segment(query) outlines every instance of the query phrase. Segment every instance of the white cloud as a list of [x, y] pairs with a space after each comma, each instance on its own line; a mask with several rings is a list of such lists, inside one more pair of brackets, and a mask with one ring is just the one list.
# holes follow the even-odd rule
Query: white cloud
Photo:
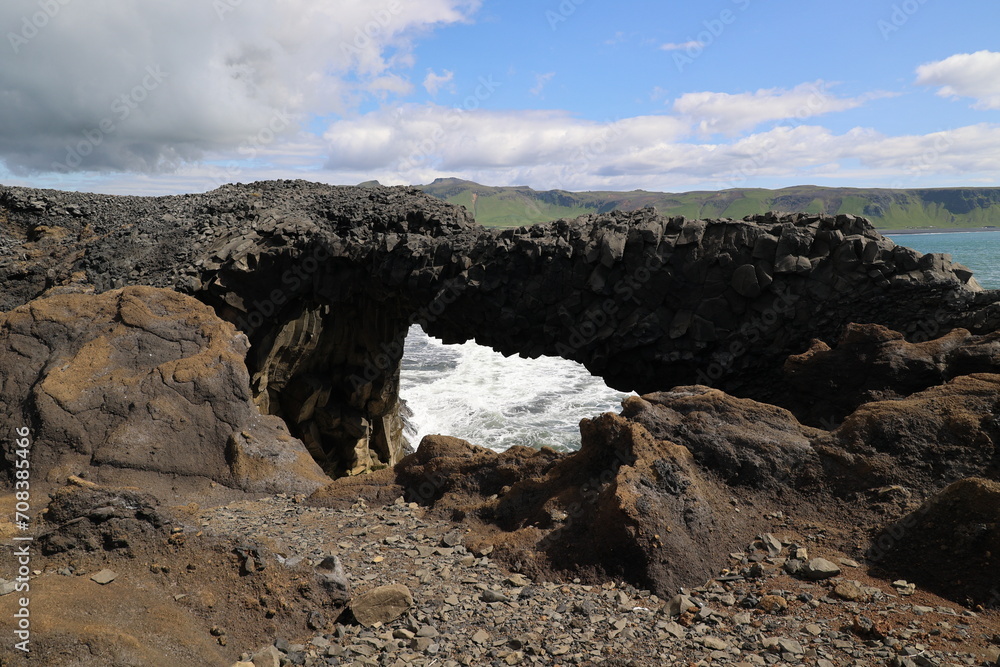
[[629, 41], [629, 37], [625, 33], [621, 31], [616, 31], [612, 38], [605, 40], [604, 44], [610, 46], [615, 46], [622, 43]]
[[[454, 77], [454, 72], [446, 69], [440, 75], [429, 69], [423, 83], [424, 88], [433, 96], [436, 96], [440, 89], [447, 84], [452, 84]], [[454, 91], [454, 86], [449, 86], [449, 90]]]
[[415, 3], [381, 0], [367, 4], [353, 0], [260, 2], [177, 0], [167, 3], [138, 0], [91, 0], [85, 3], [48, 3], [59, 10], [41, 19], [37, 0], [7, 0], [0, 5], [0, 25], [14, 27], [0, 46], [10, 50], [0, 61], [0, 159], [17, 174], [51, 170], [60, 162], [69, 170], [154, 172], [174, 169], [220, 150], [245, 150], [257, 140], [292, 135], [306, 116], [348, 112], [368, 96], [384, 99], [409, 92], [412, 87], [400, 71], [412, 66], [411, 43], [414, 35], [438, 25], [465, 21], [480, 0], [425, 0]]
[[1000, 53], [983, 50], [969, 54], [957, 54], [942, 60], [922, 65], [917, 68], [917, 85], [938, 86], [937, 95], [945, 97], [966, 97], [975, 99], [974, 108], [984, 110], [1000, 110]]
[[687, 93], [676, 99], [673, 106], [674, 111], [689, 118], [702, 134], [718, 133], [732, 135], [754, 128], [765, 122], [795, 119], [799, 121], [828, 113], [853, 109], [874, 98], [887, 96], [885, 93], [875, 93], [853, 98], [838, 98], [829, 92], [830, 84], [820, 80], [815, 82], [801, 84], [792, 89], [762, 89], [755, 92], [734, 94], [710, 92], [697, 92]]
[[637, 117], [611, 123], [600, 123], [578, 119], [565, 112], [549, 111], [467, 111], [435, 105], [410, 105], [393, 112], [374, 112], [359, 118], [334, 122], [325, 134], [330, 150], [329, 168], [339, 170], [393, 166], [402, 173], [432, 166], [444, 170], [493, 169], [545, 164], [571, 165], [580, 169], [596, 169], [597, 163], [613, 152], [642, 150], [686, 134], [686, 126], [677, 119], [666, 116]]
[[602, 124], [554, 111], [465, 111], [434, 105], [409, 105], [396, 113], [377, 112], [332, 124], [326, 134], [330, 157], [326, 168], [335, 182], [354, 182], [376, 177], [384, 183], [426, 183], [438, 177], [457, 176], [489, 184], [529, 184], [536, 188], [681, 190], [758, 186], [762, 183], [789, 184], [818, 181], [834, 184], [916, 187], [942, 183], [941, 179], [1000, 174], [1000, 125], [982, 124], [926, 135], [891, 137], [860, 127], [838, 135], [818, 125], [784, 125], [726, 142], [697, 141], [690, 125], [680, 118], [668, 115], [629, 118]]
[[677, 43], [668, 43], [662, 44], [659, 48], [666, 51], [684, 50], [693, 49], [703, 49], [706, 45], [698, 40], [692, 40], [687, 42]]
[[[978, 124], [925, 135], [887, 136], [870, 129], [858, 128], [838, 134], [817, 125], [781, 126], [724, 143], [692, 140], [687, 127], [667, 115], [624, 119], [611, 123], [594, 123], [559, 112], [514, 112], [460, 111], [436, 105], [409, 105], [398, 112], [375, 112], [332, 124], [325, 143], [305, 134], [292, 143], [263, 148], [259, 160], [245, 162], [221, 160], [183, 165], [170, 175], [116, 175], [99, 180], [53, 175], [25, 180], [2, 178], [8, 184], [129, 194], [161, 194], [205, 191], [226, 182], [289, 178], [301, 178], [337, 184], [352, 184], [375, 178], [385, 184], [428, 183], [439, 177], [456, 176], [488, 184], [527, 184], [537, 188], [683, 191], [735, 187], [778, 187], [799, 183], [883, 187], [918, 187], [997, 183], [1000, 172], [1000, 124]], [[324, 168], [315, 157], [327, 151], [330, 157]], [[493, 151], [498, 144], [509, 145], [509, 150]]]
[[555, 71], [542, 74], [536, 74], [536, 81], [535, 86], [532, 87], [529, 92], [533, 95], [537, 96], [541, 94], [548, 83], [555, 75]]

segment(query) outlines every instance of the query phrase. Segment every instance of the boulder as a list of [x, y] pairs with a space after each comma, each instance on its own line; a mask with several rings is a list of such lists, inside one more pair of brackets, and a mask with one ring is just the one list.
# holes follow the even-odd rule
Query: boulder
[[955, 482], [929, 499], [918, 508], [887, 527], [873, 541], [869, 556], [891, 572], [930, 589], [947, 598], [993, 607], [1000, 606], [1000, 580], [996, 577], [1000, 567], [1000, 485], [997, 481], [979, 478], [969, 478]]
[[[309, 493], [329, 481], [299, 441], [291, 437], [280, 419], [262, 416], [253, 403], [243, 358], [247, 350], [246, 337], [218, 318], [210, 308], [189, 297], [165, 289], [130, 287], [99, 294], [59, 289], [0, 316], [0, 421], [31, 426], [33, 482], [59, 484], [70, 475], [90, 470], [99, 477], [137, 480], [155, 475], [207, 479], [245, 491]], [[13, 461], [3, 463], [9, 475]]]
[[841, 570], [839, 566], [824, 558], [814, 558], [805, 564], [798, 575], [809, 580], [815, 581], [827, 579], [834, 577], [840, 574]]
[[824, 460], [829, 482], [844, 494], [866, 489], [896, 485], [908, 488], [938, 489], [952, 482], [971, 476], [994, 476], [998, 474], [998, 455], [996, 443], [1000, 442], [1000, 426], [995, 419], [1000, 391], [1000, 375], [989, 373], [962, 376], [898, 400], [885, 400], [866, 403], [850, 414], [835, 431], [814, 441]]
[[252, 657], [252, 663], [254, 667], [280, 667], [281, 663], [282, 653], [273, 645], [264, 648], [255, 653]]
[[736, 398], [716, 389], [700, 385], [676, 387], [670, 391], [625, 398], [622, 415], [645, 427], [655, 438], [681, 444], [690, 451], [700, 466], [730, 483], [749, 485], [758, 488], [780, 488], [795, 487], [811, 483], [819, 476], [819, 459], [810, 442], [821, 432], [802, 425], [785, 409], [747, 399]]
[[401, 491], [406, 499], [424, 504], [440, 515], [465, 521], [470, 530], [464, 545], [474, 553], [485, 553], [530, 575], [543, 577], [561, 573], [592, 579], [597, 575], [620, 578], [664, 595], [694, 581], [704, 581], [725, 565], [728, 553], [761, 532], [758, 519], [742, 515], [730, 502], [733, 494], [724, 482], [700, 469], [689, 448], [655, 437], [642, 425], [623, 416], [609, 413], [581, 421], [582, 448], [571, 455], [516, 446], [500, 454], [458, 439], [439, 436], [426, 436], [415, 454], [405, 457], [394, 469], [363, 485], [352, 479], [337, 480], [311, 497], [311, 503], [338, 507], [361, 496], [388, 498], [375, 481]]
[[351, 600], [349, 608], [358, 622], [365, 627], [370, 627], [379, 623], [388, 623], [399, 617], [413, 606], [413, 598], [411, 592], [405, 585], [397, 584], [391, 584], [372, 589], [363, 593]]

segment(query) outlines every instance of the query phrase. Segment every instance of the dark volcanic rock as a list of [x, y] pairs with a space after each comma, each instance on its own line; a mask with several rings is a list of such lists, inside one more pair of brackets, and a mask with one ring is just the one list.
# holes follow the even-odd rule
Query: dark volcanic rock
[[940, 335], [960, 325], [977, 334], [995, 330], [1000, 322], [999, 295], [980, 291], [968, 271], [945, 256], [917, 254], [879, 235], [866, 220], [852, 216], [761, 215], [738, 221], [664, 218], [651, 209], [603, 214], [515, 229], [491, 230], [475, 226], [465, 211], [408, 188], [341, 188], [295, 180], [227, 186], [203, 195], [152, 198], [118, 197], [0, 188], [0, 214], [6, 222], [0, 240], [0, 276], [6, 287], [0, 306], [8, 309], [38, 296], [45, 287], [80, 279], [102, 291], [132, 283], [172, 287], [195, 295], [247, 334], [253, 347], [247, 361], [256, 402], [265, 412], [282, 417], [326, 470], [338, 474], [366, 471], [397, 462], [407, 453], [398, 399], [398, 373], [405, 331], [413, 322], [449, 343], [474, 339], [507, 354], [556, 355], [577, 360], [618, 388], [649, 392], [694, 382], [716, 386], [732, 394], [764, 400], [783, 394], [782, 362], [817, 338], [831, 345], [850, 322], [881, 323], [914, 338]]
[[981, 476], [1000, 479], [1000, 453], [997, 448], [1000, 437], [1000, 375], [985, 373], [963, 376], [899, 400], [876, 401], [863, 405], [845, 419], [839, 428], [814, 443], [823, 456], [829, 479], [843, 493], [894, 484], [921, 489], [936, 489], [964, 477]]
[[64, 287], [0, 316], [0, 420], [10, 424], [30, 425], [32, 433], [32, 479], [37, 483], [61, 483], [70, 475], [93, 469], [103, 476], [125, 475], [128, 471], [171, 476], [204, 477], [235, 488], [259, 492], [310, 492], [329, 481], [303, 447], [275, 417], [263, 417], [253, 404], [244, 359], [247, 340], [202, 303], [169, 290], [131, 286], [97, 295]]
[[142, 542], [168, 537], [167, 521], [157, 509], [158, 502], [151, 496], [128, 489], [113, 489], [92, 485], [75, 478], [74, 483], [59, 489], [52, 497], [44, 520], [53, 527], [38, 539], [42, 553], [48, 555], [76, 550], [95, 551], [119, 551], [127, 557], [135, 557], [131, 548], [133, 542]]
[[971, 478], [955, 482], [914, 511], [888, 527], [874, 540], [869, 556], [899, 575], [934, 590], [947, 597], [989, 606], [1000, 606], [1000, 580], [997, 575], [1000, 570], [1000, 484], [990, 480]]
[[[312, 495], [312, 503], [342, 507], [361, 497], [387, 504], [400, 494], [472, 529], [464, 544], [475, 553], [489, 552], [515, 568], [542, 575], [560, 572], [582, 577], [616, 577], [663, 594], [705, 579], [724, 564], [722, 557], [752, 540], [767, 509], [805, 513], [811, 508], [849, 513], [856, 541], [899, 516], [914, 501], [967, 476], [1000, 479], [999, 430], [995, 414], [1000, 413], [1000, 375], [981, 373], [961, 376], [898, 399], [863, 403], [832, 432], [803, 425], [788, 410], [696, 384], [624, 400], [622, 415], [607, 414], [581, 422], [582, 448], [571, 455], [516, 447], [499, 454], [453, 438], [428, 436], [418, 451], [392, 468], [363, 478], [341, 479]], [[893, 345], [876, 350], [871, 358], [897, 360], [890, 371], [874, 371], [872, 383], [885, 376], [900, 377], [900, 387], [920, 385], [920, 359], [939, 359], [932, 366], [944, 373], [970, 358], [991, 364], [992, 339], [960, 331], [920, 345], [907, 344], [894, 332], [876, 327], [852, 327], [844, 357], [851, 360], [857, 352], [852, 341], [877, 339]], [[900, 505], [884, 502], [897, 494]]]

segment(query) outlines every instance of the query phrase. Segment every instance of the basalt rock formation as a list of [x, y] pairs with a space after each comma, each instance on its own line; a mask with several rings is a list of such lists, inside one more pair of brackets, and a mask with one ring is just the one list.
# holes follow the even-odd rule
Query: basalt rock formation
[[[975, 555], [995, 546], [996, 488], [1000, 475], [1000, 292], [981, 291], [970, 272], [945, 256], [917, 254], [878, 235], [865, 220], [851, 216], [763, 215], [738, 221], [665, 218], [648, 209], [500, 231], [480, 228], [463, 211], [405, 188], [335, 188], [296, 181], [229, 186], [205, 195], [136, 199], [0, 188], [0, 383], [0, 420], [31, 427], [33, 479], [53, 486], [82, 471], [104, 484], [129, 484], [176, 498], [186, 482], [253, 492], [310, 492], [313, 505], [393, 501], [401, 495], [465, 526], [465, 547], [540, 577], [569, 573], [591, 581], [618, 577], [666, 596], [740, 561], [733, 578], [761, 576], [746, 556], [731, 556], [766, 528], [765, 518], [792, 507], [803, 518], [841, 516], [856, 556], [864, 543], [883, 544], [878, 531], [916, 509], [905, 522], [921, 527], [884, 547], [883, 566], [935, 585], [934, 572], [913, 566], [904, 553], [951, 543], [961, 547], [962, 564], [941, 570], [970, 582], [963, 595], [984, 586], [975, 567], [992, 569], [995, 561]], [[500, 454], [452, 438], [431, 436], [412, 454], [402, 436], [399, 372], [405, 334], [414, 322], [449, 343], [475, 339], [507, 354], [559, 355], [582, 362], [617, 387], [644, 392], [625, 401], [622, 412], [583, 420], [581, 450], [570, 454], [516, 447]], [[50, 559], [150, 553], [155, 545], [182, 546], [155, 505], [129, 488], [75, 502], [76, 490], [54, 496], [47, 533], [38, 543]], [[253, 574], [244, 546], [216, 552]], [[12, 476], [17, 460], [8, 447], [0, 469]]]
[[255, 404], [265, 413], [281, 417], [326, 471], [339, 475], [391, 465], [407, 454], [397, 389], [404, 335], [413, 322], [449, 343], [474, 339], [506, 354], [557, 355], [580, 361], [615, 387], [648, 393], [691, 382], [713, 385], [739, 396], [768, 400], [784, 395], [783, 361], [818, 339], [832, 345], [850, 322], [883, 324], [911, 338], [938, 336], [960, 325], [979, 335], [1000, 325], [1000, 295], [980, 290], [969, 271], [942, 255], [921, 255], [881, 237], [866, 220], [851, 216], [765, 215], [739, 220], [690, 220], [660, 217], [652, 209], [590, 216], [526, 228], [491, 230], [475, 225], [465, 211], [406, 188], [345, 188], [287, 181], [227, 186], [206, 194], [155, 198], [117, 197], [0, 188], [0, 279], [6, 284], [0, 308], [8, 310], [38, 297], [46, 288], [76, 282], [92, 284], [98, 293], [127, 285], [167, 287], [195, 296], [247, 335], [251, 344], [247, 360]]
[[942, 337], [911, 343], [900, 333], [881, 326], [850, 324], [833, 347], [817, 338], [803, 354], [789, 356], [784, 365], [788, 392], [777, 401], [794, 411], [803, 422], [830, 429], [862, 405], [873, 401], [899, 399], [969, 373], [1000, 373], [1000, 334], [974, 336], [966, 329], [955, 329]]

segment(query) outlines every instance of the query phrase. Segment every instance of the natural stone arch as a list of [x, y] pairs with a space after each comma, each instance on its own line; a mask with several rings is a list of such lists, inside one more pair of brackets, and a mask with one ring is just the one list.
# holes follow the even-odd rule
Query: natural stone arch
[[742, 220], [691, 220], [663, 217], [650, 209], [594, 215], [529, 227], [497, 230], [478, 227], [465, 211], [407, 188], [348, 188], [286, 181], [230, 186], [202, 195], [158, 198], [120, 198], [2, 188], [0, 198], [11, 229], [0, 249], [0, 276], [10, 288], [2, 297], [6, 309], [35, 297], [47, 286], [83, 279], [101, 291], [127, 284], [170, 286], [198, 297], [247, 334], [252, 345], [248, 361], [258, 406], [282, 417], [329, 471], [339, 474], [395, 463], [404, 452], [397, 394], [403, 336], [413, 320], [447, 343], [474, 339], [506, 354], [561, 356], [581, 362], [616, 388], [647, 392], [695, 382], [713, 385], [736, 395], [780, 402], [784, 390], [780, 369], [788, 355], [804, 352], [814, 338], [833, 343], [849, 322], [881, 323], [913, 337], [933, 337], [961, 325], [978, 334], [1000, 326], [999, 292], [981, 292], [968, 270], [939, 255], [922, 256], [879, 235], [865, 219], [848, 216], [762, 214]]

